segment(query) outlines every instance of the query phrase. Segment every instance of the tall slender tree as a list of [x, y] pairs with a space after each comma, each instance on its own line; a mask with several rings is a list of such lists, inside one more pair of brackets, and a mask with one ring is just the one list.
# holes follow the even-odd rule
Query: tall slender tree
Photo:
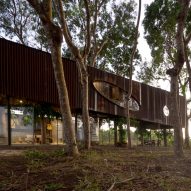
[[183, 66], [185, 61], [184, 52], [184, 31], [185, 23], [187, 16], [188, 13], [190, 0], [179, 0], [178, 2], [180, 7], [179, 12], [177, 18], [177, 24], [176, 41], [176, 45], [177, 51], [175, 61], [175, 66], [172, 68], [167, 70], [167, 74], [171, 77], [171, 103], [170, 107], [171, 117], [173, 119], [174, 129], [174, 150], [175, 154], [178, 158], [183, 156], [182, 141], [182, 135], [181, 137], [182, 131], [180, 122], [179, 109], [179, 103], [178, 99], [179, 93], [178, 80], [178, 76]]
[[131, 54], [130, 62], [129, 79], [129, 85], [127, 97], [126, 110], [127, 129], [128, 144], [128, 148], [131, 148], [131, 141], [130, 124], [130, 120], [129, 103], [130, 99], [131, 99], [133, 87], [132, 84], [133, 68], [133, 62], [137, 46], [138, 34], [139, 30], [138, 29], [140, 21], [141, 9], [141, 0], [139, 0], [139, 8], [137, 22], [135, 34], [134, 44], [133, 46], [133, 50]]
[[[89, 101], [88, 100], [88, 76], [87, 65], [96, 66], [96, 61], [98, 56], [105, 46], [111, 39], [111, 35], [116, 27], [115, 26], [115, 14], [109, 13], [108, 7], [110, 1], [97, 1], [99, 0], [91, 1], [88, 0], [76, 1], [73, 3], [66, 1], [64, 2], [60, 0], [57, 4], [57, 10], [62, 28], [63, 33], [65, 40], [73, 55], [78, 64], [79, 73], [82, 90], [82, 115], [85, 132], [85, 144], [86, 148], [90, 148], [90, 134], [88, 106]], [[76, 36], [78, 40], [76, 42]]]
[[51, 51], [52, 62], [54, 70], [55, 78], [57, 86], [59, 97], [61, 113], [62, 113], [64, 130], [65, 135], [66, 147], [68, 153], [72, 155], [77, 155], [79, 154], [76, 142], [74, 128], [72, 128], [72, 117], [69, 102], [68, 93], [66, 85], [65, 79], [61, 54], [61, 47], [63, 39], [62, 32], [61, 28], [59, 27], [53, 19], [52, 14], [52, 1], [50, 0], [45, 0], [41, 1], [35, 0], [28, 0], [31, 6], [35, 9], [41, 20], [48, 40]]
[[[152, 66], [155, 72], [159, 69], [160, 73], [164, 74], [165, 68], [171, 79], [171, 92], [172, 94], [171, 99], [170, 114], [174, 121], [173, 124], [175, 124], [175, 155], [179, 156], [183, 155], [182, 149], [181, 138], [182, 131], [181, 131], [179, 118], [178, 115], [178, 97], [179, 93], [177, 89], [178, 87], [178, 76], [182, 69], [185, 60], [184, 53], [184, 31], [186, 31], [186, 40], [190, 38], [189, 31], [185, 30], [187, 27], [186, 20], [188, 17], [189, 1], [176, 1], [172, 0], [168, 1], [162, 0], [164, 1], [155, 0], [151, 5], [146, 8], [146, 15], [144, 19], [145, 34], [147, 41], [151, 48], [151, 52], [153, 57], [153, 61]], [[163, 66], [161, 64], [163, 62]], [[163, 67], [163, 70], [161, 68]]]

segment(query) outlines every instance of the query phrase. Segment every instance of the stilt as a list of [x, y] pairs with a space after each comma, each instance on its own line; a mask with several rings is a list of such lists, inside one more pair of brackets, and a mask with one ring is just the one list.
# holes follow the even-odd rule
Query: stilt
[[164, 146], [167, 147], [167, 135], [165, 127], [163, 130], [164, 142]]
[[11, 146], [11, 110], [10, 99], [11, 98], [7, 97], [7, 115], [8, 129], [8, 145]]
[[117, 146], [117, 124], [115, 120], [114, 121], [114, 145]]

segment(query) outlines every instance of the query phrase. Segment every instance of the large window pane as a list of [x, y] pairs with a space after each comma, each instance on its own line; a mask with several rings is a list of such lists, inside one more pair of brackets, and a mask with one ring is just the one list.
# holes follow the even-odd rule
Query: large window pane
[[29, 107], [11, 107], [11, 132], [12, 144], [32, 144], [33, 142], [33, 108]]
[[8, 143], [8, 130], [7, 115], [7, 109], [4, 107], [0, 107], [0, 145], [7, 145]]

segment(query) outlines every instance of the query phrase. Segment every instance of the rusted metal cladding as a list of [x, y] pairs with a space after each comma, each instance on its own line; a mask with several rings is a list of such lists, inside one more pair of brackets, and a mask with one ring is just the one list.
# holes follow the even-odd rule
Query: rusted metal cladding
[[[50, 54], [2, 39], [0, 39], [0, 95], [10, 96], [14, 98], [25, 99], [36, 102], [46, 102], [54, 105], [59, 106], [58, 95]], [[166, 91], [143, 84], [133, 81], [133, 89], [132, 96], [140, 105], [140, 110], [131, 112], [133, 118], [150, 122], [159, 123], [163, 125], [172, 125], [170, 118], [170, 116], [165, 116], [163, 112], [163, 108], [165, 105], [169, 107], [170, 94]], [[125, 116], [125, 109], [115, 104], [110, 100], [106, 98], [97, 91], [93, 84], [96, 81], [105, 82], [118, 87], [123, 91], [128, 92], [129, 80], [120, 76], [115, 75], [92, 67], [88, 67], [89, 77], [89, 111], [95, 114], [102, 114], [105, 116]], [[71, 108], [73, 113], [81, 111], [81, 106], [82, 102], [81, 95], [81, 91], [76, 63], [73, 61], [63, 58], [63, 64]], [[180, 101], [180, 112], [182, 125], [185, 126], [185, 116], [186, 106], [184, 97], [179, 97]]]
[[[59, 105], [57, 88], [56, 85], [50, 54], [41, 51], [8, 41], [4, 39], [0, 39], [0, 94], [21, 99], [27, 99], [31, 101], [38, 102], [46, 102], [55, 105]], [[78, 87], [77, 70], [75, 62], [67, 59], [63, 59], [63, 64], [65, 71], [66, 80], [69, 91], [69, 98], [71, 103], [71, 107], [74, 108], [76, 107], [76, 100], [81, 99], [77, 92]]]

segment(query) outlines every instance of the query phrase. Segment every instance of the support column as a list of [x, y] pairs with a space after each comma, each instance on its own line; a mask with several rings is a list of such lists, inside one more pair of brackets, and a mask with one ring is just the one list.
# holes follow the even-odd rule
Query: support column
[[114, 145], [117, 146], [117, 124], [115, 120], [114, 121]]
[[164, 146], [167, 147], [167, 135], [165, 127], [163, 130], [164, 142]]
[[[161, 140], [159, 139], [160, 135], [159, 137], [160, 134], [158, 134], [157, 139], [157, 146], [160, 146], [161, 144]], [[160, 132], [161, 134], [161, 128], [159, 122], [157, 125], [157, 128]]]
[[42, 115], [41, 122], [41, 144], [46, 144], [46, 128], [44, 118]]
[[110, 128], [110, 118], [109, 120], [109, 145], [111, 141]]
[[8, 127], [8, 145], [11, 146], [11, 110], [10, 99], [11, 98], [7, 97], [7, 113]]

